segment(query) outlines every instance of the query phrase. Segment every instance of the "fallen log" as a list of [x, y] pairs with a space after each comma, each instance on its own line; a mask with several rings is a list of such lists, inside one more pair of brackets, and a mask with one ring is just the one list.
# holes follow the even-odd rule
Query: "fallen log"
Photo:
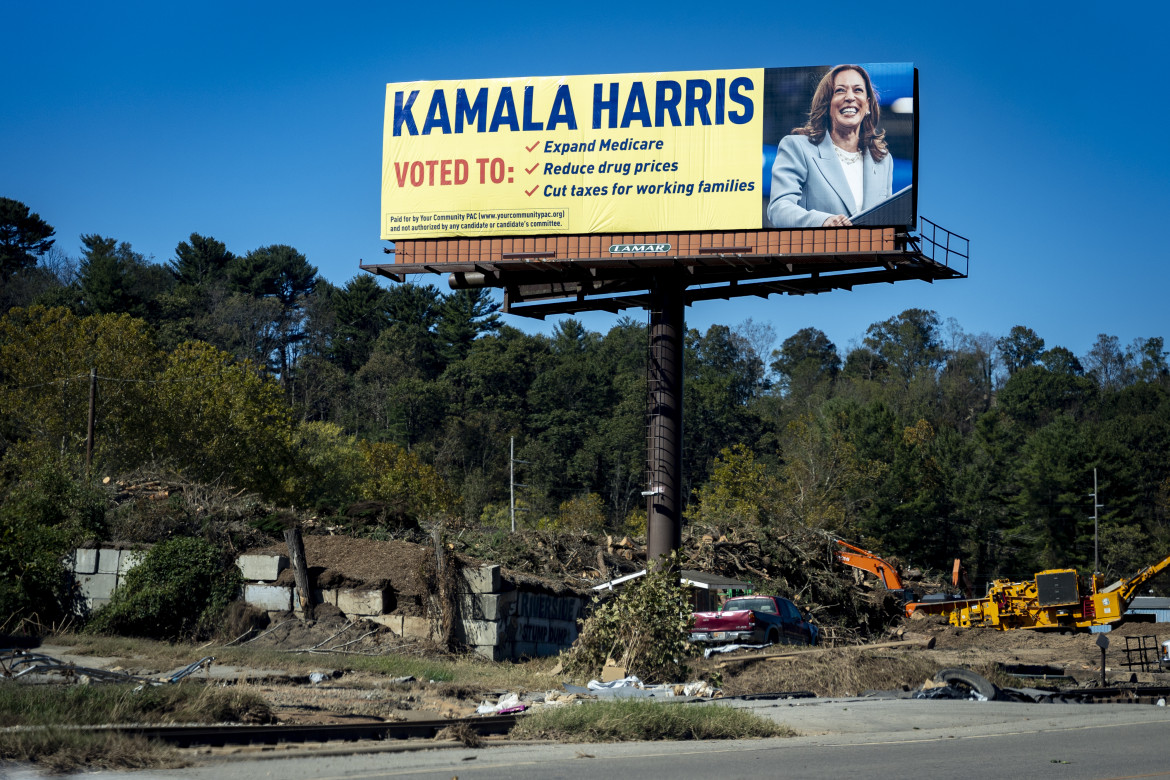
[[935, 642], [934, 636], [928, 638], [904, 640], [861, 645], [855, 645], [836, 648], [815, 648], [799, 651], [780, 653], [762, 653], [730, 658], [718, 664], [716, 668], [724, 668], [732, 664], [759, 661], [766, 661], [788, 659], [824, 654], [834, 650], [844, 650], [863, 651], [883, 649], [933, 649]]

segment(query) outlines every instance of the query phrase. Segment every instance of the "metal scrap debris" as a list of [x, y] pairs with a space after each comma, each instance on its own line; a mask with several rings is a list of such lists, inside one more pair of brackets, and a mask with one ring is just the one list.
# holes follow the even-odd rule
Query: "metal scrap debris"
[[32, 674], [48, 674], [59, 675], [72, 681], [84, 684], [90, 682], [133, 683], [141, 687], [176, 683], [200, 670], [209, 668], [215, 657], [207, 656], [177, 671], [157, 678], [131, 674], [126, 672], [87, 667], [63, 661], [43, 653], [34, 653], [17, 649], [0, 650], [0, 678], [14, 679]]

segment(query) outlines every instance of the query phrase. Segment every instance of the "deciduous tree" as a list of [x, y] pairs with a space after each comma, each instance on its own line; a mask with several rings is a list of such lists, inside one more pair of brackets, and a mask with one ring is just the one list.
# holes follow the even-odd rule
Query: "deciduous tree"
[[1008, 336], [999, 339], [996, 344], [1005, 367], [1010, 375], [1014, 374], [1019, 370], [1036, 364], [1044, 352], [1045, 341], [1030, 328], [1020, 325], [1012, 326]]
[[823, 331], [812, 327], [801, 329], [784, 341], [779, 350], [772, 353], [773, 360], [770, 366], [780, 378], [780, 387], [785, 395], [798, 398], [811, 396], [821, 388], [831, 385], [836, 379], [841, 367], [841, 360], [836, 347]]
[[240, 363], [230, 355], [202, 342], [187, 342], [169, 355], [156, 389], [159, 426], [155, 452], [160, 461], [193, 479], [251, 490], [271, 498], [280, 497], [291, 452], [293, 429], [291, 412], [278, 385], [252, 364]]

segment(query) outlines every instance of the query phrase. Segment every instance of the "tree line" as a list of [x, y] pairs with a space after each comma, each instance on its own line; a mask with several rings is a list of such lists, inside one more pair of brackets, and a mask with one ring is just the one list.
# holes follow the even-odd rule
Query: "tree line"
[[[152, 468], [255, 492], [270, 501], [330, 515], [364, 499], [384, 501], [403, 520], [435, 520], [501, 528], [509, 525], [509, 441], [515, 439], [518, 523], [525, 527], [638, 533], [645, 527], [647, 326], [628, 316], [600, 334], [568, 318], [547, 335], [525, 333], [502, 322], [489, 291], [440, 291], [421, 283], [384, 286], [367, 274], [334, 286], [294, 247], [276, 244], [238, 254], [213, 237], [191, 234], [165, 263], [152, 263], [119, 239], [83, 234], [81, 256], [69, 258], [54, 248], [54, 230], [18, 200], [0, 201], [0, 444], [6, 505], [30, 470], [18, 464], [83, 457], [91, 368], [97, 376], [98, 411], [93, 476]], [[1003, 335], [971, 334], [931, 310], [914, 308], [874, 323], [845, 351], [814, 327], [780, 338], [769, 325], [750, 322], [686, 332], [684, 474], [688, 524], [732, 535], [816, 527], [919, 566], [947, 569], [957, 556], [979, 580], [1024, 577], [1048, 567], [1094, 566], [1093, 471], [1100, 476], [1100, 568], [1121, 577], [1170, 552], [1170, 370], [1162, 336], [1123, 343], [1104, 333], [1084, 356], [1048, 342], [1023, 323]]]

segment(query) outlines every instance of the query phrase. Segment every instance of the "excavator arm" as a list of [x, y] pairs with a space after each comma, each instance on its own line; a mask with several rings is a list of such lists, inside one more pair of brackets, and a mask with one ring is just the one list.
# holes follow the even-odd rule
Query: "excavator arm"
[[1125, 606], [1130, 604], [1139, 587], [1160, 572], [1170, 566], [1170, 555], [1162, 560], [1143, 569], [1132, 577], [1124, 581], [1119, 589], [1119, 596]]
[[888, 562], [871, 552], [850, 544], [840, 538], [833, 539], [840, 548], [836, 552], [837, 560], [845, 564], [870, 573], [878, 577], [888, 590], [903, 590], [904, 586], [894, 566]]

